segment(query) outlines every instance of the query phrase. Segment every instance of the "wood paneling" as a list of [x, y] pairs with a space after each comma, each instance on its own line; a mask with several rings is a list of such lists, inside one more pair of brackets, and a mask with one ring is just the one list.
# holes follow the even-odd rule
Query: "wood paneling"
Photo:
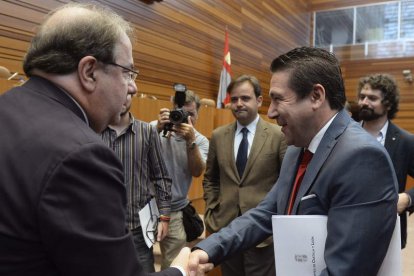
[[158, 119], [158, 115], [161, 108], [167, 108], [171, 109], [172, 103], [168, 101], [162, 100], [156, 100], [144, 97], [139, 96], [132, 97], [131, 113], [138, 119], [146, 122], [150, 122]]
[[389, 0], [346, 0], [348, 1], [340, 0], [309, 0], [309, 7], [310, 11], [316, 11], [327, 10], [343, 8], [354, 6], [363, 5], [374, 4], [382, 2], [389, 2]]
[[[173, 93], [172, 83], [181, 82], [204, 98], [216, 99], [222, 65], [225, 26], [228, 26], [233, 75], [248, 74], [255, 75], [260, 81], [266, 93], [269, 87], [269, 64], [276, 56], [294, 47], [309, 44], [310, 24], [310, 15], [307, 11], [307, 0], [287, 1], [262, 0], [254, 1], [234, 0], [230, 1], [214, 0], [190, 0], [186, 1], [166, 0], [162, 1], [114, 0], [100, 0], [100, 2], [111, 7], [135, 26], [137, 38], [133, 51], [136, 66], [141, 72], [137, 82], [140, 93], [155, 95], [159, 99], [168, 100]], [[21, 67], [22, 59], [36, 28], [49, 11], [69, 1], [48, 0], [28, 1], [0, 1], [0, 65], [6, 66], [10, 71], [23, 73]], [[268, 98], [265, 94], [265, 104], [261, 111], [265, 114]]]
[[413, 188], [414, 188], [414, 178], [413, 178], [409, 176], [408, 175], [407, 180], [406, 190]]

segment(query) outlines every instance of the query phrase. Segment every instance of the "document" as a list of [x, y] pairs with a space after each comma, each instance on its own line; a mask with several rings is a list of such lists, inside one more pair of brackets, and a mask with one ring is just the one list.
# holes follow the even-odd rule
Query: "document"
[[149, 203], [146, 204], [144, 208], [139, 211], [139, 215], [141, 227], [143, 232], [144, 239], [148, 248], [152, 247], [156, 240], [156, 235], [158, 224], [159, 213], [156, 202], [155, 198], [152, 198]]
[[[272, 220], [276, 270], [276, 275], [291, 276], [315, 276], [319, 275], [326, 266], [324, 258], [324, 251], [327, 233], [327, 217], [318, 215], [297, 215], [285, 216], [273, 215]], [[398, 215], [397, 221], [387, 253], [377, 276], [402, 276], [400, 224]]]

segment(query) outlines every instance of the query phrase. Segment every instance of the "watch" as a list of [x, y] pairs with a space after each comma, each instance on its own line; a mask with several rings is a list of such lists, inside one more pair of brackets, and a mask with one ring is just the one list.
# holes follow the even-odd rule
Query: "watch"
[[187, 146], [188, 149], [193, 150], [195, 148], [196, 144], [197, 143], [193, 142]]

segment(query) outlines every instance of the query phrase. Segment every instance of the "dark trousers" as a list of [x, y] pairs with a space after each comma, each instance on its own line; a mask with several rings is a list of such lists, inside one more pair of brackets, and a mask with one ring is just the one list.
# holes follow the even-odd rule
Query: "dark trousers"
[[148, 273], [153, 272], [155, 271], [154, 264], [154, 262], [153, 247], [150, 248], [146, 245], [141, 227], [139, 227], [132, 230], [133, 239], [135, 248], [137, 254], [138, 260], [143, 268], [144, 272]]
[[221, 264], [221, 268], [222, 276], [276, 276], [275, 267], [274, 250], [273, 243], [265, 247], [257, 248], [255, 247], [247, 250], [242, 253], [238, 253], [226, 261]]

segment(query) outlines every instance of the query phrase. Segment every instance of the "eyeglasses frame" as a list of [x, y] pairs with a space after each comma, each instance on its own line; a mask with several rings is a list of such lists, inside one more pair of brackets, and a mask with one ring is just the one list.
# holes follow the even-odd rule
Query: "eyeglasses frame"
[[[151, 241], [152, 244], [156, 244], [155, 243], [157, 239], [158, 231], [158, 225], [159, 217], [156, 215], [151, 215], [151, 217], [147, 224], [145, 233], [146, 233], [147, 238]], [[149, 229], [150, 224], [151, 226], [150, 222], [154, 222], [154, 221], [156, 222], [152, 225], [154, 226], [153, 229]], [[150, 237], [149, 233], [153, 233], [153, 238]]]
[[116, 66], [124, 69], [128, 71], [129, 73], [129, 80], [130, 82], [135, 81], [137, 77], [139, 74], [139, 70], [136, 69], [134, 70], [118, 64], [113, 62], [106, 62], [105, 64]]

